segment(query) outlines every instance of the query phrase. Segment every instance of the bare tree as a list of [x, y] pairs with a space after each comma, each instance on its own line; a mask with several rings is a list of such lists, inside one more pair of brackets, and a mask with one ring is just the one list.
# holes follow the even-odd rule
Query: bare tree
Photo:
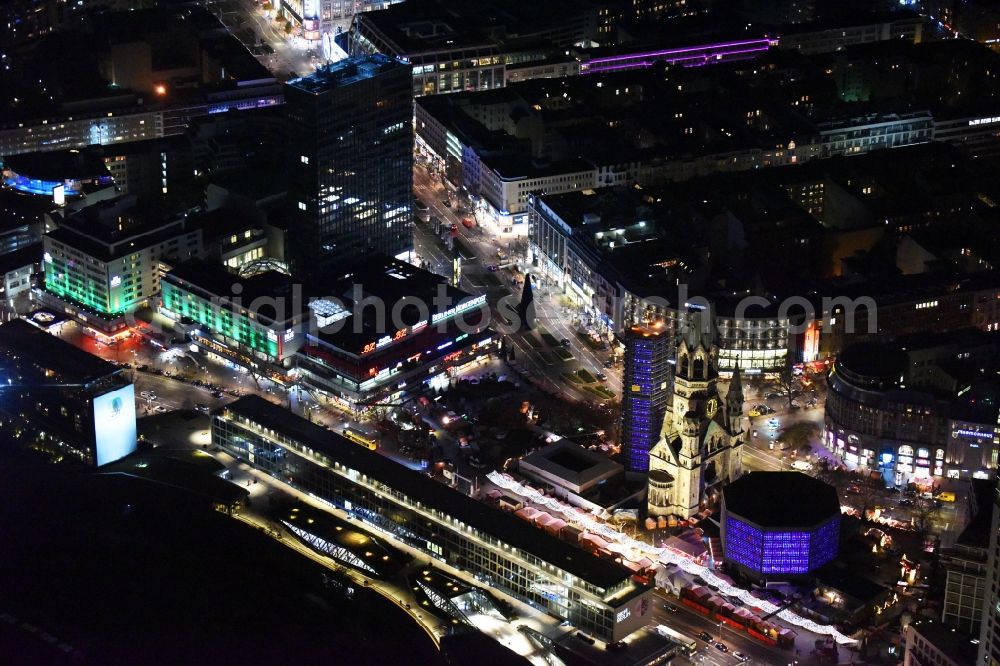
[[791, 358], [787, 357], [784, 365], [779, 371], [775, 380], [777, 387], [777, 392], [783, 396], [787, 401], [789, 410], [792, 410], [793, 396], [793, 391], [795, 379]]
[[923, 541], [928, 536], [934, 522], [940, 513], [940, 509], [937, 503], [934, 499], [919, 496], [911, 507], [912, 523], [915, 530]]
[[807, 421], [800, 421], [787, 425], [777, 439], [783, 444], [786, 444], [793, 449], [796, 450], [809, 446], [811, 451], [811, 442], [819, 436], [819, 428], [815, 423]]
[[884, 494], [884, 484], [881, 477], [875, 476], [869, 474], [861, 477], [856, 483], [858, 490], [857, 497], [857, 507], [861, 513], [862, 520], [866, 519], [867, 512], [875, 507]]
[[838, 477], [838, 473], [834, 466], [830, 465], [829, 461], [824, 457], [820, 457], [817, 462], [816, 473], [816, 478], [830, 485], [837, 486], [839, 481]]
[[621, 512], [613, 515], [611, 519], [612, 524], [621, 532], [625, 534], [631, 533], [633, 536], [637, 534], [638, 530], [638, 517], [629, 513]]
[[260, 380], [267, 378], [266, 374], [257, 369], [255, 363], [251, 362], [252, 363], [244, 363], [243, 366], [253, 381], [256, 388], [257, 388], [258, 392], [261, 388]]
[[488, 427], [497, 427], [507, 430], [525, 427], [526, 418], [520, 411], [520, 404], [514, 400], [497, 398], [493, 398], [484, 403], [480, 407], [478, 414], [480, 425]]
[[377, 403], [369, 405], [361, 414], [360, 418], [365, 421], [375, 424], [379, 424], [388, 418], [390, 407], [384, 404]]

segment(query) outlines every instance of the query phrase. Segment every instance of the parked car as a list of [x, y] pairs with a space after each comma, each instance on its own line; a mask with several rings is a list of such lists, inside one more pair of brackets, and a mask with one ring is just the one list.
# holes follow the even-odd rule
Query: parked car
[[609, 369], [613, 368], [615, 366], [614, 365], [613, 361], [609, 360], [604, 362], [604, 368]]

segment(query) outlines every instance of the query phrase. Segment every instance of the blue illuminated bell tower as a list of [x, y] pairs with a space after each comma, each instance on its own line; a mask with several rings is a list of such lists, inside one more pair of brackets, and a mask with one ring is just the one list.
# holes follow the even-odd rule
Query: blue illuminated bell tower
[[649, 452], [659, 438], [669, 396], [671, 392], [670, 337], [662, 327], [635, 326], [624, 333], [625, 347], [623, 381], [621, 439], [626, 470], [634, 472], [647, 472], [649, 468]]

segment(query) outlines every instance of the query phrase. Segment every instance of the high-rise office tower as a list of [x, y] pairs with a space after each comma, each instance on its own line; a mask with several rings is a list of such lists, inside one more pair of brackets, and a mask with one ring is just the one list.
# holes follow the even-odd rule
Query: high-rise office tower
[[672, 338], [666, 330], [652, 327], [635, 326], [626, 331], [623, 381], [621, 441], [625, 456], [624, 463], [628, 471], [645, 472], [649, 467], [649, 451], [656, 443], [659, 437], [670, 391], [671, 367], [669, 362]]
[[290, 137], [289, 201], [292, 211], [289, 245], [296, 274], [313, 276], [333, 273], [375, 251], [394, 256], [409, 246], [409, 228], [412, 191], [412, 68], [388, 57], [379, 54], [349, 58], [317, 69], [312, 75], [290, 81], [284, 86]]
[[988, 556], [985, 581], [986, 589], [985, 603], [982, 613], [979, 646], [978, 663], [993, 666], [1000, 664], [1000, 590], [1000, 541], [1000, 480], [994, 498], [995, 504], [991, 521]]

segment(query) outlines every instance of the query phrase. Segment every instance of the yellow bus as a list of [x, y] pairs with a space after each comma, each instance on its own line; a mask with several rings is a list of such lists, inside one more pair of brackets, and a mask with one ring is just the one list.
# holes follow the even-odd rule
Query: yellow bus
[[344, 431], [344, 436], [350, 440], [373, 451], [377, 449], [377, 440], [373, 437], [353, 428], [347, 427]]

